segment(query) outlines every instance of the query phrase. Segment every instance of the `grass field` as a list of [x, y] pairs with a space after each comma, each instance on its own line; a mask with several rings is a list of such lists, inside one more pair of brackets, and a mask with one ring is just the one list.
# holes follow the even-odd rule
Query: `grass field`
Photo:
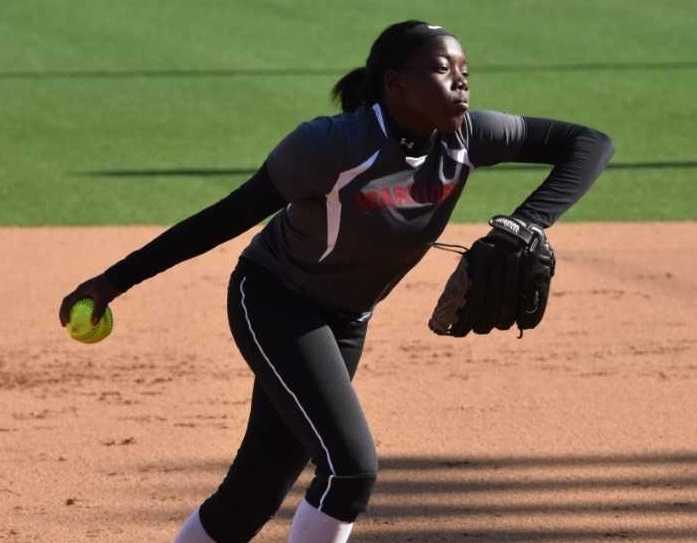
[[[302, 120], [337, 110], [327, 97], [331, 85], [345, 70], [363, 63], [371, 42], [388, 23], [414, 16], [445, 25], [459, 36], [471, 58], [473, 107], [560, 118], [594, 126], [612, 135], [617, 149], [613, 163], [586, 198], [563, 218], [567, 220], [681, 220], [697, 218], [695, 123], [697, 116], [697, 10], [693, 1], [593, 0], [325, 2], [298, 1], [228, 2], [210, 0], [155, 2], [93, 0], [89, 2], [27, 0], [0, 4], [0, 225], [172, 223], [227, 194], [257, 166], [280, 138]], [[482, 221], [495, 212], [508, 212], [543, 178], [545, 170], [507, 167], [473, 175], [456, 212], [457, 221]]]

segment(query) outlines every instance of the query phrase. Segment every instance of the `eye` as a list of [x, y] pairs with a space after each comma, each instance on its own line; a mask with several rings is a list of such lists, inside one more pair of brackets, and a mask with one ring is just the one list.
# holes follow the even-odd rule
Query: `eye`
[[445, 65], [439, 65], [436, 67], [436, 71], [439, 73], [447, 73], [449, 70], [449, 66]]

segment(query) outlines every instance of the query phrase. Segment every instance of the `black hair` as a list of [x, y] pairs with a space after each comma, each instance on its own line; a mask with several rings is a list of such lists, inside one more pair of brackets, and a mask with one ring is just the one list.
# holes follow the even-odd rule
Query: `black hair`
[[351, 112], [363, 105], [370, 104], [380, 100], [383, 94], [384, 75], [387, 70], [402, 68], [416, 50], [423, 46], [426, 41], [436, 36], [452, 35], [440, 27], [432, 26], [423, 21], [415, 20], [409, 20], [391, 25], [380, 34], [371, 47], [365, 66], [353, 69], [336, 82], [332, 90], [332, 98], [340, 104], [343, 112]]

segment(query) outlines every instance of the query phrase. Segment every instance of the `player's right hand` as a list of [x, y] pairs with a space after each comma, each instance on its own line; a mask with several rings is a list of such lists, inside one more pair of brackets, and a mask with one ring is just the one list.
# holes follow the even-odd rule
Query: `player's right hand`
[[95, 306], [92, 316], [92, 323], [96, 325], [106, 310], [109, 303], [122, 292], [115, 288], [103, 274], [101, 274], [86, 281], [76, 287], [74, 291], [67, 295], [62, 301], [59, 312], [59, 318], [62, 326], [66, 326], [70, 319], [70, 312], [72, 307], [79, 299], [86, 298], [91, 298], [94, 302]]

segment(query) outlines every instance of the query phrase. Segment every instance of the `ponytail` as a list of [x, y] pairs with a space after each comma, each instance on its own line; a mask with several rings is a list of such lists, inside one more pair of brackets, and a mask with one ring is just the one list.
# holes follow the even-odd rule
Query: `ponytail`
[[433, 37], [445, 35], [452, 35], [441, 27], [429, 25], [423, 21], [409, 20], [388, 26], [378, 37], [373, 44], [365, 66], [353, 69], [342, 77], [333, 87], [331, 93], [333, 101], [340, 103], [343, 112], [351, 112], [364, 105], [369, 105], [382, 99], [384, 90], [384, 75], [387, 70], [402, 68], [415, 52]]
[[342, 112], [352, 112], [362, 105], [366, 103], [367, 70], [364, 66], [352, 70], [343, 76], [334, 86], [331, 93], [333, 100], [341, 105]]

